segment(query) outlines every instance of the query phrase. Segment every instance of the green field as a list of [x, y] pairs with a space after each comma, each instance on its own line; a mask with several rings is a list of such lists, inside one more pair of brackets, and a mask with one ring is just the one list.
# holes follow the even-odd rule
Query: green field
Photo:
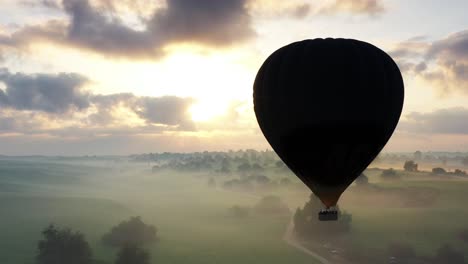
[[[33, 264], [40, 232], [45, 226], [51, 223], [81, 231], [92, 246], [97, 263], [113, 263], [116, 251], [102, 245], [100, 239], [111, 227], [132, 216], [142, 216], [144, 222], [157, 226], [159, 241], [148, 248], [154, 263], [234, 263], [319, 263], [316, 259], [290, 246], [282, 238], [292, 215], [268, 215], [253, 214], [245, 218], [235, 218], [228, 215], [227, 209], [234, 205], [253, 207], [263, 195], [272, 194], [280, 196], [289, 206], [292, 212], [307, 201], [310, 192], [296, 179], [291, 187], [243, 192], [227, 191], [220, 187], [208, 187], [207, 180], [214, 177], [220, 186], [223, 181], [236, 177], [219, 175], [213, 172], [179, 173], [170, 170], [151, 174], [151, 166], [144, 163], [101, 163], [65, 162], [51, 158], [38, 160], [24, 159], [0, 160], [0, 264]], [[341, 208], [352, 214], [352, 225], [349, 233], [340, 237], [342, 244], [336, 245], [326, 239], [318, 239], [308, 247], [326, 257], [331, 257], [328, 251], [332, 248], [348, 247], [357, 251], [383, 258], [390, 242], [403, 242], [412, 246], [418, 255], [433, 256], [441, 245], [447, 243], [464, 252], [468, 252], [468, 244], [457, 237], [460, 231], [468, 228], [468, 208], [464, 205], [468, 198], [468, 182], [465, 178], [441, 177], [425, 173], [407, 173], [400, 171], [401, 179], [393, 181], [385, 181], [380, 177], [381, 169], [365, 171], [373, 187], [369, 189], [360, 189], [353, 185], [342, 197], [340, 204]], [[277, 170], [265, 171], [273, 179], [284, 177]], [[322, 245], [331, 243], [327, 248]]]
[[232, 192], [223, 191], [218, 188], [208, 188], [203, 175], [193, 176], [188, 174], [178, 175], [173, 173], [151, 174], [148, 166], [130, 166], [125, 169], [109, 169], [49, 162], [23, 161], [0, 161], [0, 231], [2, 238], [0, 244], [0, 264], [33, 263], [36, 252], [36, 243], [40, 236], [41, 229], [51, 223], [81, 231], [90, 243], [94, 251], [95, 258], [103, 263], [112, 263], [115, 252], [103, 246], [100, 242], [101, 236], [116, 224], [132, 216], [142, 215], [144, 221], [157, 227], [160, 241], [149, 248], [154, 263], [308, 263], [317, 263], [313, 258], [287, 245], [281, 238], [291, 216], [272, 216], [255, 215], [242, 219], [232, 218], [227, 215], [227, 208], [236, 205], [253, 206], [259, 199], [255, 196]]

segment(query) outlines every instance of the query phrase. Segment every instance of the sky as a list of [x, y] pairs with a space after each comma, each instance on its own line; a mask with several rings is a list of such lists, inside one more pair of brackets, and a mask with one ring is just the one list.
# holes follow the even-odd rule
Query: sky
[[146, 152], [164, 152], [221, 151], [252, 148], [260, 150], [271, 149], [259, 129], [253, 110], [252, 87], [257, 71], [267, 57], [278, 48], [295, 41], [317, 38], [354, 38], [374, 44], [392, 56], [402, 72], [405, 84], [405, 104], [400, 122], [385, 151], [399, 152], [424, 151], [468, 151], [468, 21], [466, 0], [308, 0], [165, 0], [150, 1], [130, 0], [0, 0], [0, 155], [123, 155]]

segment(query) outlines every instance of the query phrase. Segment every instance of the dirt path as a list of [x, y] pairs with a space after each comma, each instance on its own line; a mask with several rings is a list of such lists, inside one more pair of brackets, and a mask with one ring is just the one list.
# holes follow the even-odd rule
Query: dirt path
[[[314, 252], [300, 244], [296, 239], [294, 235], [294, 223], [292, 218], [288, 223], [287, 227], [283, 236], [283, 240], [289, 245], [311, 256], [319, 261], [320, 263], [325, 264], [331, 264], [331, 262]], [[257, 199], [261, 197], [261, 196], [253, 194], [235, 191], [223, 189], [221, 188], [217, 188], [216, 187], [217, 191], [224, 192], [229, 192], [233, 193], [238, 194], [252, 198], [256, 198]]]
[[331, 262], [314, 252], [308, 249], [299, 243], [296, 239], [294, 235], [294, 224], [292, 218], [285, 231], [283, 238], [283, 240], [291, 246], [313, 257], [323, 264], [331, 264]]

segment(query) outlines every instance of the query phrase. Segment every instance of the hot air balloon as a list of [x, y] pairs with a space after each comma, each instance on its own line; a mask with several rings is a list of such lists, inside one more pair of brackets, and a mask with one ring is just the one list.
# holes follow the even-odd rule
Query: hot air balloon
[[[268, 57], [259, 70], [254, 83], [254, 110], [261, 130], [273, 149], [291, 170], [300, 178], [323, 203], [327, 210], [335, 207], [341, 195], [352, 182], [360, 175], [380, 152], [393, 133], [401, 114], [404, 97], [404, 86], [402, 77], [398, 67], [391, 57], [378, 48], [366, 42], [350, 39], [336, 39], [327, 38], [300, 41], [284, 46]], [[319, 214], [320, 220], [336, 220], [337, 214], [333, 211], [326, 210]]]

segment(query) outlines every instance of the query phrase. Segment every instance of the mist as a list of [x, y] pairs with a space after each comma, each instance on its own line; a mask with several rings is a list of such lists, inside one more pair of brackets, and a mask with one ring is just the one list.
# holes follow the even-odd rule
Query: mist
[[[319, 222], [317, 214], [323, 206], [304, 184], [296, 177], [272, 151], [239, 150], [226, 152], [170, 153], [154, 153], [122, 156], [47, 157], [43, 156], [1, 157], [0, 162], [0, 204], [2, 215], [0, 222], [1, 242], [0, 263], [52, 263], [39, 261], [41, 241], [46, 245], [45, 231], [81, 239], [90, 253], [89, 263], [124, 263], [125, 258], [137, 257], [145, 263], [282, 263], [288, 262], [303, 263], [465, 263], [440, 261], [463, 261], [468, 248], [466, 240], [468, 213], [464, 207], [468, 178], [465, 174], [464, 154], [421, 154], [405, 153], [383, 154], [356, 180], [341, 197], [339, 204], [339, 220], [335, 222]], [[423, 169], [431, 167], [446, 169], [443, 174]], [[413, 167], [404, 166], [407, 161], [414, 161]]]

